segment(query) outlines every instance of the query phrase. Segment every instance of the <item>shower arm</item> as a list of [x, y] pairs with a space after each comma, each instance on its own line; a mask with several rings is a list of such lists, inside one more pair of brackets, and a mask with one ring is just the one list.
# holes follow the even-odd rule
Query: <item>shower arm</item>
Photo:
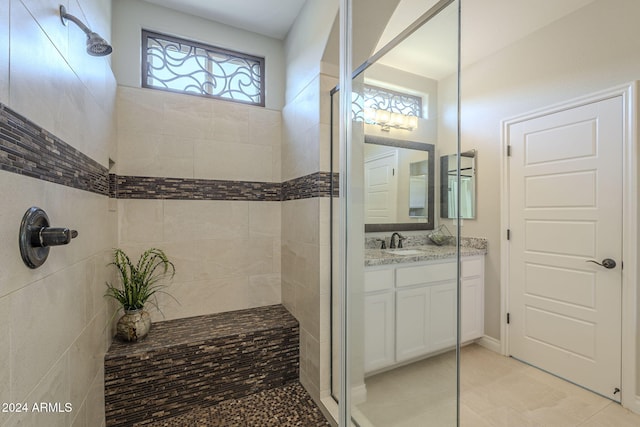
[[66, 7], [60, 4], [60, 17], [63, 25], [67, 26], [67, 19], [73, 22], [88, 36], [93, 32], [79, 19], [73, 15], [66, 12]]

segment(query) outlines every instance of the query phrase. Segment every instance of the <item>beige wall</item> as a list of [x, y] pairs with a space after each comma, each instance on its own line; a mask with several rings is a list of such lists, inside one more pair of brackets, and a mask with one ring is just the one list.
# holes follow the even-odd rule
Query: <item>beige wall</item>
[[[0, 175], [0, 238], [4, 243], [0, 248], [0, 382], [0, 402], [70, 402], [73, 408], [69, 414], [10, 414], [0, 412], [0, 425], [69, 426], [104, 426], [103, 356], [110, 341], [110, 329], [105, 327], [111, 316], [104, 298], [104, 284], [110, 275], [106, 266], [115, 237], [115, 214], [109, 210], [110, 203], [107, 197], [2, 171]], [[57, 12], [59, 1], [11, 0], [0, 3], [0, 101], [103, 165], [108, 166], [108, 157], [114, 154], [113, 134], [115, 85], [108, 58], [93, 58], [85, 53], [85, 35], [75, 26], [62, 26]], [[54, 226], [66, 226], [79, 230], [79, 236], [68, 246], [52, 249], [46, 263], [37, 270], [28, 269], [21, 260], [16, 238], [22, 215], [32, 205], [44, 208]], [[66, 3], [69, 12], [79, 17], [106, 38], [110, 38], [110, 0], [73, 0]]]
[[[485, 59], [462, 70], [462, 150], [476, 148], [478, 152], [478, 216], [476, 221], [464, 220], [463, 235], [488, 237], [489, 251], [486, 259], [485, 282], [485, 333], [494, 338], [499, 338], [500, 324], [500, 172], [501, 121], [537, 109], [635, 80], [640, 77], [640, 31], [636, 20], [640, 13], [640, 3], [635, 0], [598, 0]], [[463, 32], [463, 51], [465, 39], [474, 35]]]
[[[176, 275], [168, 291], [175, 299], [162, 294], [159, 298], [161, 312], [151, 311], [153, 321], [193, 316], [280, 303], [280, 243], [281, 211], [280, 202], [198, 200], [155, 200], [119, 199], [118, 203], [119, 245], [135, 257], [146, 248], [155, 246], [163, 249], [176, 265]], [[117, 129], [118, 151], [116, 170], [119, 175], [145, 176], [243, 181], [280, 182], [281, 115], [279, 111], [216, 100], [153, 90], [119, 86], [117, 99], [118, 123]]]

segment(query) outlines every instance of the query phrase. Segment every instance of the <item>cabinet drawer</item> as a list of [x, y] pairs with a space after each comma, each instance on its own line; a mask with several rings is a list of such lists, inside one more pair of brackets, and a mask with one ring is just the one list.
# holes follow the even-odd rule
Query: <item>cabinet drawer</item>
[[476, 276], [481, 276], [483, 273], [483, 260], [480, 258], [474, 258], [476, 259], [462, 260], [461, 273], [463, 278], [471, 277]]
[[382, 270], [365, 271], [364, 278], [364, 288], [365, 292], [379, 291], [393, 288], [393, 269], [386, 269]]
[[408, 286], [442, 281], [451, 280], [456, 278], [456, 262], [448, 262], [442, 263], [411, 267], [404, 267], [396, 269], [396, 286]]

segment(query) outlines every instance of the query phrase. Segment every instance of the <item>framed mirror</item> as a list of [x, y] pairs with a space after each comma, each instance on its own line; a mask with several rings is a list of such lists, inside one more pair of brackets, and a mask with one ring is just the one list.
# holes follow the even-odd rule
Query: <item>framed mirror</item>
[[388, 138], [369, 135], [365, 135], [365, 146], [364, 150], [365, 162], [364, 184], [365, 212], [365, 232], [387, 231], [430, 230], [434, 228], [434, 144]]
[[440, 201], [441, 211], [440, 216], [443, 218], [457, 218], [456, 205], [456, 201], [459, 191], [460, 195], [460, 219], [474, 219], [476, 215], [476, 150], [470, 150], [460, 154], [460, 181], [458, 186], [457, 177], [457, 154], [441, 156], [440, 161]]

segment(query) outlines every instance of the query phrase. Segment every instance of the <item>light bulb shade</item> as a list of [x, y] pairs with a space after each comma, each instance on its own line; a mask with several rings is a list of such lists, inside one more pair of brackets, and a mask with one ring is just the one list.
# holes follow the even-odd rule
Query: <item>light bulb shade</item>
[[392, 126], [400, 128], [405, 127], [405, 121], [406, 123], [405, 117], [407, 117], [402, 114], [398, 113], [391, 113], [390, 123], [388, 123]]
[[400, 129], [412, 130], [418, 127], [418, 116], [408, 116], [401, 113], [391, 112], [387, 110], [370, 108], [364, 108], [364, 116], [365, 122], [381, 125], [385, 131], [392, 127]]
[[378, 109], [375, 113], [375, 119], [376, 123], [381, 124], [388, 124], [391, 118], [391, 114], [390, 112], [386, 110], [382, 110]]
[[418, 117], [416, 116], [406, 116], [407, 122], [406, 126], [407, 128], [412, 130], [417, 128], [418, 126]]
[[365, 121], [371, 122], [375, 122], [376, 116], [376, 110], [372, 108], [365, 108], [364, 111], [364, 115]]

